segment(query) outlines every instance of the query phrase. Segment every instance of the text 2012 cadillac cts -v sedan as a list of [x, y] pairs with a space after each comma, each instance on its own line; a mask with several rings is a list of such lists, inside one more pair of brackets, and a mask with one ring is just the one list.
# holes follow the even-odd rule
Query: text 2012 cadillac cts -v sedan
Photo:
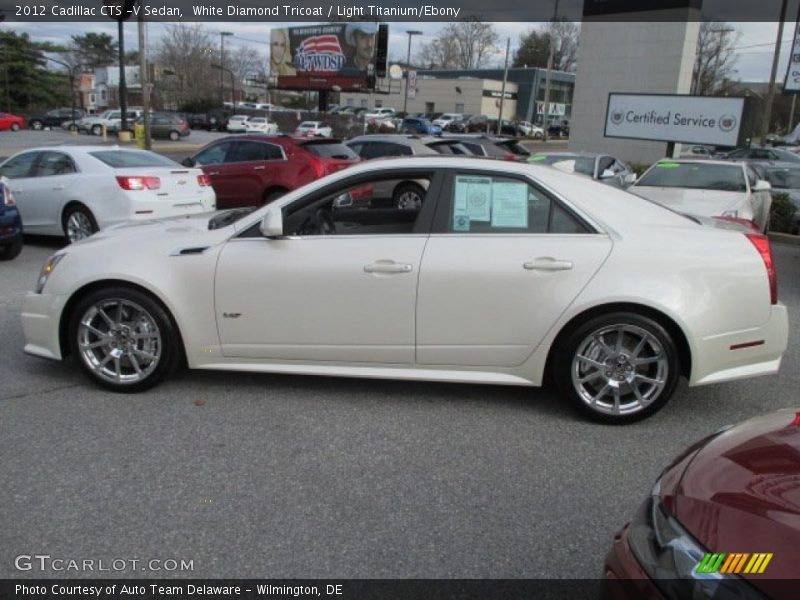
[[[539, 386], [548, 378], [577, 409], [594, 420], [619, 423], [645, 418], [666, 404], [681, 374], [694, 386], [777, 372], [787, 341], [787, 312], [779, 302], [769, 242], [760, 234], [712, 228], [633, 195], [545, 167], [483, 159], [433, 156], [370, 161], [315, 181], [258, 210], [245, 209], [113, 227], [56, 253], [45, 263], [35, 290], [26, 296], [22, 315], [28, 353], [57, 360], [72, 352], [91, 379], [115, 391], [139, 391], [158, 383], [184, 360], [192, 368]], [[419, 205], [398, 209], [386, 195], [394, 181], [424, 181], [425, 197]]]

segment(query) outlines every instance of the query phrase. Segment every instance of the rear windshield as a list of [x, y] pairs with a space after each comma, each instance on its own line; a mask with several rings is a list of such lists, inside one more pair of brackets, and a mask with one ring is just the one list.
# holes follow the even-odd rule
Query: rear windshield
[[636, 185], [641, 186], [670, 187], [742, 192], [747, 190], [743, 170], [740, 165], [726, 165], [695, 163], [688, 162], [684, 163], [664, 161], [656, 164], [652, 169], [645, 173]]
[[109, 150], [92, 152], [89, 154], [112, 168], [164, 167], [172, 168], [181, 167], [178, 163], [162, 156], [150, 152], [129, 150]]
[[594, 169], [595, 159], [592, 157], [587, 157], [579, 155], [567, 154], [558, 154], [550, 155], [538, 154], [528, 158], [529, 162], [548, 165], [552, 165], [560, 162], [571, 161], [575, 161], [574, 170], [575, 172], [591, 176], [594, 176]]
[[316, 156], [325, 158], [346, 159], [356, 159], [359, 157], [347, 146], [340, 142], [310, 142], [303, 145], [305, 149]]
[[778, 169], [768, 169], [766, 172], [767, 181], [775, 188], [784, 188], [795, 189], [800, 188], [800, 168], [780, 168]]
[[518, 156], [530, 156], [531, 152], [520, 143], [516, 140], [509, 140], [504, 142], [499, 142], [497, 145], [506, 149], [510, 152]]

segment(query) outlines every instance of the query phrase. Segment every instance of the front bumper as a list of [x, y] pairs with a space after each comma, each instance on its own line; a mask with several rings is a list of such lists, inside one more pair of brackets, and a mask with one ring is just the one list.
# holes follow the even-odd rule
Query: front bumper
[[615, 535], [613, 545], [606, 556], [604, 564], [604, 577], [601, 596], [604, 600], [634, 600], [663, 597], [661, 593], [641, 567], [632, 552], [628, 543], [628, 530], [629, 524], [626, 524], [621, 531]]
[[782, 356], [788, 346], [788, 315], [786, 307], [780, 303], [772, 306], [769, 319], [759, 327], [712, 336], [697, 340], [692, 357], [693, 367], [689, 385], [702, 385], [776, 373], [779, 369]]
[[58, 296], [28, 292], [24, 298], [21, 316], [25, 341], [24, 351], [29, 354], [50, 359], [59, 360], [63, 358], [60, 345], [60, 318], [67, 300], [66, 296]]

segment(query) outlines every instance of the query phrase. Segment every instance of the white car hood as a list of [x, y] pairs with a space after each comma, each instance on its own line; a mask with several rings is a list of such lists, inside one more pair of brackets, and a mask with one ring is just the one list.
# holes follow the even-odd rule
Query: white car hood
[[736, 192], [683, 188], [675, 188], [640, 186], [634, 185], [627, 190], [635, 194], [681, 213], [710, 217], [721, 215], [726, 211], [734, 209], [746, 199], [746, 192]]

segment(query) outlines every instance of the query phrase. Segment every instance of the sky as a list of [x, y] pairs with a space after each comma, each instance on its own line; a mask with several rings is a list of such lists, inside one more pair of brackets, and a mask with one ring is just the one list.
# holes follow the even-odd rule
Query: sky
[[[778, 25], [774, 22], [728, 23], [740, 36], [737, 45], [734, 79], [745, 81], [768, 81], [770, 73]], [[269, 28], [299, 25], [304, 23], [265, 23], [261, 22], [239, 23], [227, 22], [222, 24], [210, 23], [200, 23], [217, 41], [220, 31], [231, 31], [235, 35], [226, 38], [226, 48], [249, 46], [262, 53], [266, 62], [269, 48], [268, 44]], [[21, 33], [26, 32], [35, 40], [66, 44], [73, 34], [93, 31], [98, 33], [105, 32], [116, 37], [116, 24], [112, 22], [106, 23], [8, 23], [0, 23], [0, 28], [11, 29]], [[421, 30], [424, 34], [413, 38], [412, 57], [423, 44], [433, 40], [444, 23], [390, 23], [389, 60], [405, 60], [408, 38], [404, 32], [409, 29]], [[505, 38], [510, 37], [512, 54], [518, 45], [520, 35], [530, 29], [542, 25], [537, 23], [493, 23], [502, 40], [500, 46], [505, 48]], [[784, 78], [794, 25], [788, 22], [784, 28], [781, 59], [778, 71], [778, 82]], [[148, 24], [148, 45], [154, 48], [160, 38], [174, 24], [154, 22]], [[126, 50], [137, 49], [136, 23], [126, 23]], [[499, 51], [494, 60], [497, 66], [502, 66], [503, 53]]]

